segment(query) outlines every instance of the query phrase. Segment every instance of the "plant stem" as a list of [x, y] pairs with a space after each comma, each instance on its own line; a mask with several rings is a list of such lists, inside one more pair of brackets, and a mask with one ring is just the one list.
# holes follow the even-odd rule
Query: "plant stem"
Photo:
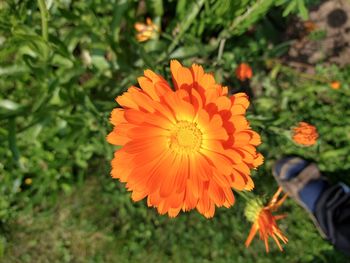
[[38, 4], [40, 11], [41, 18], [42, 30], [42, 36], [45, 41], [48, 41], [48, 11], [46, 5], [45, 0], [38, 0]]
[[9, 147], [13, 155], [13, 158], [17, 165], [18, 165], [19, 159], [19, 155], [20, 157], [19, 151], [17, 147], [16, 136], [16, 126], [15, 117], [11, 117], [10, 119], [9, 117], [9, 130], [8, 137]]
[[223, 53], [226, 40], [225, 38], [221, 40], [220, 43], [218, 53], [217, 61], [220, 61], [222, 57]]
[[248, 201], [252, 198], [249, 198], [248, 193], [243, 191], [235, 191], [235, 193], [236, 193], [240, 196], [247, 201]]

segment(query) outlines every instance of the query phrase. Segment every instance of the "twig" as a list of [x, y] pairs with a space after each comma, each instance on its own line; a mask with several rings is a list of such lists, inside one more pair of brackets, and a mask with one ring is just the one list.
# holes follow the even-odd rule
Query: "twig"
[[219, 47], [217, 60], [220, 61], [223, 53], [226, 40], [226, 38], [225, 38], [221, 40], [220, 43]]

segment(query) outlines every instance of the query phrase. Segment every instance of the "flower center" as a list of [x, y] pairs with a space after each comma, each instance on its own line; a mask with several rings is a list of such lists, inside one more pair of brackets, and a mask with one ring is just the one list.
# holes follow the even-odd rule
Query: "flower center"
[[181, 121], [177, 123], [177, 124], [173, 129], [171, 133], [169, 145], [169, 147], [179, 153], [186, 153], [195, 152], [199, 150], [202, 142], [202, 134], [198, 127], [197, 129], [197, 124], [186, 121]]

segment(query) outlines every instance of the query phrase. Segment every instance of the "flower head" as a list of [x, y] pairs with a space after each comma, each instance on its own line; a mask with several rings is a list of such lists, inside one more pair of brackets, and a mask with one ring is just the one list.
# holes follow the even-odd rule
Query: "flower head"
[[259, 231], [260, 239], [264, 241], [266, 252], [269, 252], [268, 238], [271, 236], [274, 240], [278, 246], [281, 251], [284, 251], [280, 243], [279, 239], [285, 244], [289, 241], [283, 234], [277, 225], [276, 221], [285, 217], [287, 215], [273, 215], [272, 212], [275, 212], [284, 201], [287, 197], [286, 193], [279, 201], [278, 198], [282, 191], [280, 187], [266, 207], [263, 206], [261, 200], [255, 200], [251, 201], [246, 210], [246, 215], [248, 219], [253, 222], [253, 225], [247, 239], [245, 243], [246, 247], [250, 245], [257, 232]]
[[26, 178], [24, 181], [25, 184], [27, 185], [31, 185], [32, 183], [32, 179], [30, 178]]
[[154, 24], [150, 18], [147, 18], [146, 20], [146, 24], [142, 23], [139, 22], [135, 23], [134, 27], [137, 32], [136, 37], [139, 42], [143, 42], [148, 40], [152, 38], [158, 31], [159, 33], [159, 28]]
[[338, 81], [332, 81], [330, 84], [330, 86], [331, 88], [336, 90], [340, 88], [341, 87], [341, 83]]
[[298, 126], [293, 128], [293, 140], [297, 143], [306, 146], [310, 146], [315, 144], [317, 140], [318, 136], [317, 130], [315, 126], [312, 125], [305, 122], [299, 122]]
[[263, 158], [261, 154], [256, 151], [256, 146], [261, 143], [259, 135], [251, 129], [245, 115], [249, 102], [246, 94], [239, 93], [227, 98], [228, 88], [216, 83], [213, 75], [205, 73], [201, 66], [194, 64], [189, 68], [183, 67], [177, 60], [172, 60], [170, 66], [173, 83], [176, 90], [172, 90], [168, 82], [159, 75], [150, 70], [144, 70], [144, 76], [137, 78], [140, 88], [133, 86], [115, 100], [124, 108], [117, 108], [112, 111], [111, 118], [111, 123], [115, 126], [113, 131], [108, 135], [107, 140], [113, 145], [122, 145], [121, 149], [115, 152], [111, 173], [112, 177], [126, 183], [127, 190], [132, 191], [132, 200], [138, 201], [146, 197], [148, 206], [157, 208], [159, 213], [174, 217], [181, 211], [188, 211], [196, 208], [202, 214], [206, 217], [213, 217], [215, 210], [215, 206], [231, 207], [234, 202], [233, 188], [237, 190], [250, 190], [255, 186], [250, 176], [250, 170], [262, 164]]
[[245, 63], [241, 63], [236, 69], [236, 77], [241, 81], [245, 81], [247, 79], [251, 79], [253, 75], [253, 73], [252, 69], [249, 65]]

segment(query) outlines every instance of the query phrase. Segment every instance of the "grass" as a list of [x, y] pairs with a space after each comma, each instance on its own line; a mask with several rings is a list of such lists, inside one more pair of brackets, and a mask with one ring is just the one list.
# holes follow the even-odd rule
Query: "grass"
[[[219, 209], [214, 219], [207, 220], [195, 213], [184, 214], [175, 219], [171, 219], [157, 215], [155, 211], [147, 208], [142, 204], [136, 204], [127, 198], [123, 198], [126, 194], [124, 190], [116, 185], [111, 183], [109, 178], [100, 178], [92, 177], [73, 193], [68, 195], [61, 195], [57, 204], [50, 207], [40, 207], [22, 214], [8, 226], [10, 234], [7, 238], [3, 262], [135, 262], [143, 261], [152, 262], [252, 262], [310, 262], [345, 262], [346, 258], [333, 250], [332, 246], [323, 241], [305, 212], [291, 201], [287, 202], [285, 209], [289, 214], [288, 219], [282, 223], [282, 228], [287, 234], [290, 240], [285, 252], [281, 253], [276, 249], [272, 249], [272, 253], [266, 254], [261, 243], [255, 242], [249, 250], [245, 248], [243, 242], [246, 238], [249, 225], [244, 218], [242, 202], [239, 198], [235, 207], [229, 210]], [[106, 192], [106, 185], [110, 186], [110, 190]], [[304, 244], [308, 239], [308, 245]]]

